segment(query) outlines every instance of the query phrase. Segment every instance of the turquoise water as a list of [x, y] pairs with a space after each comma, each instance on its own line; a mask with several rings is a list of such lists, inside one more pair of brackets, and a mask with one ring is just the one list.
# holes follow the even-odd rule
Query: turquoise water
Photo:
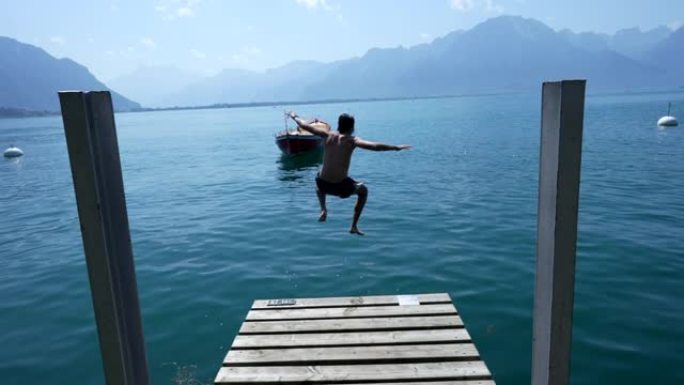
[[[529, 384], [534, 279], [540, 107], [540, 95], [512, 95], [427, 100], [298, 106], [298, 113], [333, 120], [341, 110], [357, 116], [357, 134], [365, 138], [415, 145], [414, 151], [395, 153], [357, 152], [350, 173], [370, 186], [369, 202], [359, 225], [368, 233], [364, 238], [347, 235], [354, 201], [330, 199], [328, 223], [316, 223], [318, 211], [313, 185], [317, 159], [282, 160], [273, 141], [273, 134], [282, 127], [282, 109], [273, 107], [122, 114], [116, 115], [151, 377], [154, 384], [170, 384], [187, 378], [210, 384], [253, 298], [436, 292], [450, 292], [498, 384]], [[684, 332], [684, 127], [660, 130], [654, 126], [669, 101], [683, 107], [684, 94], [589, 96], [587, 103], [580, 208], [572, 372], [573, 384], [684, 383]], [[99, 384], [104, 382], [64, 136], [59, 117], [0, 121], [0, 145], [17, 144], [28, 154], [19, 160], [0, 160], [0, 382], [5, 385], [30, 383], [29, 378], [47, 378], [52, 384]]]

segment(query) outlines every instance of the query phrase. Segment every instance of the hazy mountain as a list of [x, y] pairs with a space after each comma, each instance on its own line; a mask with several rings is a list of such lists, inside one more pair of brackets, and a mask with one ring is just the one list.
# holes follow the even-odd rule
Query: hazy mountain
[[667, 38], [672, 32], [669, 28], [662, 26], [646, 31], [642, 31], [638, 28], [630, 28], [617, 31], [614, 35], [602, 34], [590, 32], [575, 33], [569, 30], [563, 30], [559, 32], [567, 41], [580, 48], [592, 51], [611, 50], [634, 59], [640, 59], [642, 55], [652, 49]]
[[192, 85], [173, 97], [174, 104], [181, 105], [267, 101], [289, 101], [354, 98], [429, 96], [490, 92], [534, 90], [539, 88], [542, 81], [552, 79], [587, 78], [591, 91], [613, 91], [635, 89], [652, 89], [670, 85], [667, 72], [660, 67], [636, 60], [609, 49], [610, 39], [603, 45], [601, 35], [570, 36], [568, 31], [557, 32], [539, 21], [511, 16], [503, 16], [488, 20], [467, 31], [459, 31], [449, 34], [430, 43], [407, 48], [371, 49], [361, 57], [329, 63], [297, 62], [262, 73], [239, 70], [227, 70], [217, 76]]
[[111, 80], [107, 83], [113, 88], [116, 89], [139, 102], [146, 107], [157, 107], [165, 104], [169, 96], [178, 92], [191, 84], [201, 81], [203, 77], [199, 75], [173, 67], [165, 66], [143, 66], [130, 73]]
[[591, 51], [595, 51], [610, 50], [610, 43], [612, 36], [606, 34], [602, 34], [591, 32], [587, 32], [575, 33], [570, 30], [567, 29], [557, 32], [570, 43], [579, 48]]
[[670, 34], [670, 36], [643, 54], [643, 60], [649, 63], [653, 66], [663, 68], [668, 71], [672, 81], [671, 86], [684, 86], [684, 27]]
[[300, 100], [317, 98], [316, 95], [306, 95], [302, 92], [306, 87], [326, 77], [337, 65], [336, 63], [326, 64], [310, 61], [296, 61], [280, 67], [262, 72], [257, 72], [235, 69], [227, 69], [215, 76], [204, 79], [187, 87], [166, 99], [166, 104], [171, 106], [204, 105], [219, 103], [232, 103], [262, 101]]
[[[0, 37], [0, 107], [34, 110], [56, 111], [60, 109], [57, 92], [61, 90], [108, 90], [110, 89], [94, 77], [87, 68], [67, 58], [57, 59], [53, 57], [40, 48], [19, 42], [10, 38]], [[138, 108], [138, 104], [122, 96], [116, 92], [112, 92], [113, 104], [117, 110], [127, 110]]]
[[[674, 32], [663, 27], [643, 32], [636, 28], [620, 30], [614, 35], [591, 33], [575, 33], [569, 30], [555, 31], [539, 21], [515, 16], [501, 16], [486, 21], [467, 31], [454, 31], [429, 43], [407, 48], [375, 48], [360, 57], [328, 63], [298, 61], [262, 72], [228, 69], [211, 78], [205, 78], [171, 67], [143, 67], [130, 74], [113, 80], [110, 84], [150, 106], [189, 106], [232, 103], [360, 98], [431, 96], [475, 93], [536, 90], [545, 79], [587, 78], [589, 91], [619, 91], [676, 87], [684, 84], [684, 28]], [[69, 59], [56, 59], [37, 47], [0, 37], [0, 108], [55, 111], [59, 109], [56, 91], [64, 89], [109, 89], [82, 66]], [[139, 105], [113, 92], [114, 107], [121, 110], [132, 109]]]
[[385, 95], [442, 95], [466, 93], [509, 91], [537, 89], [543, 80], [566, 78], [588, 78], [593, 90], [624, 89], [651, 85], [654, 79], [660, 82], [659, 74], [633, 60], [613, 52], [582, 50], [567, 42], [560, 34], [538, 21], [516, 17], [505, 16], [488, 20], [465, 32], [448, 37], [439, 51], [420, 47], [410, 49], [372, 50], [356, 63], [332, 74], [323, 85], [317, 85], [330, 90], [345, 89], [344, 85], [354, 85], [346, 88], [344, 96], [358, 95], [375, 97]]
[[651, 30], [642, 32], [639, 28], [631, 28], [618, 31], [611, 39], [610, 44], [610, 48], [629, 57], [638, 58], [646, 52], [652, 49], [671, 35], [672, 31], [668, 28], [662, 26]]

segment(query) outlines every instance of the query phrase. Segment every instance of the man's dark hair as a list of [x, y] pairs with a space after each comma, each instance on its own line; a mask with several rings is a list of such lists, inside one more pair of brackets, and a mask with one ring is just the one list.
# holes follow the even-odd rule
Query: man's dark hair
[[338, 131], [342, 134], [351, 134], [354, 130], [355, 119], [351, 114], [344, 113], [339, 116], [338, 123]]

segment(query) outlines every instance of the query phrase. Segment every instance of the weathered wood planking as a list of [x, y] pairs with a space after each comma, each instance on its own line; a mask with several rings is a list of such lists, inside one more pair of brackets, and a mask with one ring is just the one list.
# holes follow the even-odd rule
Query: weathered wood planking
[[463, 361], [461, 362], [418, 363], [407, 364], [367, 365], [334, 365], [300, 366], [241, 367], [221, 367], [216, 379], [218, 383], [273, 382], [277, 383], [300, 382], [368, 381], [389, 381], [434, 380], [445, 379], [462, 380], [470, 378], [479, 379], [486, 379], [491, 375], [482, 361]]
[[239, 335], [234, 339], [233, 348], [256, 348], [265, 347], [270, 348], [311, 346], [345, 346], [379, 344], [385, 345], [392, 344], [467, 342], [471, 340], [466, 328], [459, 329], [417, 330], [386, 332], [352, 332], [330, 333], [302, 333], [259, 335]]
[[413, 296], [385, 296], [261, 300], [255, 301], [215, 379], [215, 384], [253, 384], [257, 385], [318, 383], [331, 384], [375, 383], [389, 385], [428, 385], [494, 385], [489, 371], [480, 356], [448, 294], [425, 294]]
[[[363, 306], [381, 306], [398, 305], [398, 295], [392, 295], [390, 296], [374, 296], [342, 297], [318, 298], [301, 298], [297, 299], [295, 304], [286, 308], [327, 307], [347, 307], [354, 306], [358, 307]], [[439, 293], [437, 294], [421, 294], [415, 296], [421, 304], [438, 304], [442, 303], [452, 304], [451, 299], [447, 293]], [[277, 308], [278, 306], [268, 304], [271, 300], [255, 300], [251, 309], [268, 309]]]
[[[379, 382], [379, 384], [386, 385], [496, 385], [494, 381], [490, 380], [469, 380], [461, 381], [457, 380], [455, 381], [435, 381], [429, 380], [431, 381], [420, 382], [422, 381], [400, 382]], [[366, 385], [368, 384], [352, 383], [348, 383], [327, 383], [326, 385]]]
[[479, 358], [479, 354], [473, 344], [469, 343], [457, 344], [419, 345], [403, 345], [391, 347], [383, 346], [339, 347], [313, 348], [271, 349], [247, 350], [231, 350], [224, 359], [224, 365], [228, 366], [248, 364], [268, 364], [273, 365], [314, 363], [318, 364], [340, 362], [347, 362], [412, 361], [417, 362], [429, 360], [442, 360], [446, 361], [465, 360], [475, 360]]
[[248, 313], [246, 321], [267, 320], [310, 319], [351, 318], [395, 317], [405, 316], [457, 314], [455, 307], [451, 304], [439, 304], [437, 305], [388, 306], [332, 308], [277, 309], [269, 310], [252, 310]]
[[240, 329], [240, 334], [253, 334], [307, 332], [336, 332], [366, 330], [366, 331], [434, 329], [442, 328], [463, 327], [463, 323], [459, 316], [430, 316], [422, 317], [388, 318], [340, 319], [305, 320], [293, 321], [289, 321], [245, 322]]

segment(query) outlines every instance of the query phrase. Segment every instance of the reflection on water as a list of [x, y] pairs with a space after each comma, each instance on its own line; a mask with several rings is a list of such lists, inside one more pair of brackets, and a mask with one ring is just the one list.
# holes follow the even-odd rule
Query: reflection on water
[[11, 165], [10, 167], [14, 167], [17, 171], [22, 169], [22, 161], [23, 157], [3, 157], [5, 162]]
[[300, 179], [309, 174], [308, 172], [305, 172], [319, 167], [322, 162], [323, 154], [323, 149], [315, 150], [295, 155], [289, 155], [281, 154], [281, 155], [277, 162], [280, 173], [279, 174], [279, 180], [284, 181], [294, 181]]

